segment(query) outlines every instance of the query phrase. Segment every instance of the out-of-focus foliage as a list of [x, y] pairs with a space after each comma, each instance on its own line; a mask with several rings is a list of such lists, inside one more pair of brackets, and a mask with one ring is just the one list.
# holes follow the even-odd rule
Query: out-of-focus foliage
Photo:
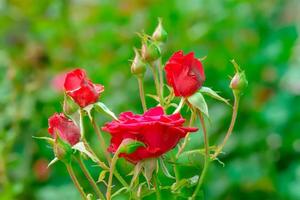
[[[299, 17], [300, 4], [299, 0], [223, 0], [217, 1], [195, 0], [172, 0], [168, 1], [148, 0], [117, 1], [113, 0], [42, 0], [0, 0], [0, 195], [0, 199], [41, 199], [45, 200], [64, 199], [78, 199], [78, 195], [73, 186], [62, 164], [56, 164], [49, 169], [45, 168], [54, 155], [44, 142], [33, 140], [32, 135], [47, 136], [47, 119], [53, 112], [59, 112], [64, 95], [53, 86], [53, 78], [58, 74], [75, 67], [85, 68], [92, 80], [105, 85], [106, 89], [101, 99], [117, 113], [126, 110], [141, 112], [137, 84], [135, 78], [130, 75], [130, 61], [134, 55], [133, 46], [140, 47], [137, 32], [144, 31], [151, 34], [157, 23], [157, 17], [162, 17], [164, 26], [168, 33], [169, 39], [165, 47], [164, 61], [176, 50], [194, 51], [199, 58], [207, 56], [204, 62], [207, 79], [205, 85], [222, 92], [225, 97], [231, 99], [228, 75], [233, 75], [234, 70], [229, 60], [235, 58], [246, 72], [250, 84], [242, 98], [240, 111], [234, 133], [225, 149], [226, 154], [219, 158], [225, 163], [225, 167], [215, 161], [210, 167], [203, 194], [209, 199], [300, 199], [300, 139], [299, 135], [300, 125], [300, 64]], [[212, 142], [220, 141], [228, 125], [231, 113], [229, 107], [208, 100], [212, 125], [208, 127]], [[199, 161], [199, 168], [182, 167], [180, 173], [190, 179], [203, 167]], [[189, 148], [195, 148], [203, 145], [201, 135], [193, 134]], [[154, 93], [150, 74], [146, 74], [146, 93]], [[132, 166], [124, 161], [118, 166], [125, 176]], [[108, 118], [99, 118], [99, 123], [106, 122]], [[95, 177], [98, 173], [98, 168], [92, 168]], [[89, 137], [96, 137], [90, 133]], [[94, 145], [99, 145], [96, 140]]]

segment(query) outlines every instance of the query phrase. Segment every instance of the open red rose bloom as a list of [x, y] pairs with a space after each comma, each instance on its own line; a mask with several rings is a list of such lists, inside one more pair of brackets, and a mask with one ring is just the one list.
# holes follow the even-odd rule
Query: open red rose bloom
[[64, 114], [60, 113], [60, 114], [55, 113], [54, 115], [49, 118], [48, 122], [49, 126], [48, 131], [52, 137], [56, 138], [56, 134], [58, 134], [61, 139], [67, 142], [72, 146], [79, 142], [81, 136], [79, 127], [75, 125], [73, 121], [65, 117]]
[[102, 128], [105, 131], [110, 133], [112, 137], [110, 147], [107, 149], [114, 154], [123, 140], [128, 138], [137, 140], [143, 142], [145, 145], [145, 147], [138, 147], [136, 151], [130, 154], [121, 153], [119, 157], [123, 157], [132, 163], [136, 163], [141, 160], [149, 158], [157, 157], [167, 152], [175, 147], [181, 138], [185, 137], [188, 132], [194, 132], [198, 130], [197, 128], [182, 127], [185, 120], [179, 113], [169, 115], [165, 115], [162, 107], [156, 107], [151, 109], [150, 109], [142, 115], [134, 114], [131, 112], [124, 112], [120, 114], [119, 119], [108, 123]]
[[165, 67], [166, 75], [168, 84], [172, 87], [176, 96], [188, 97], [194, 94], [202, 85], [205, 80], [205, 76], [202, 64], [198, 59], [194, 57], [194, 53], [192, 52], [184, 56], [182, 51], [177, 51], [179, 52], [174, 53], [167, 63]]
[[76, 69], [66, 74], [64, 85], [67, 95], [69, 95], [80, 107], [84, 107], [90, 104], [97, 102], [98, 99], [100, 95], [104, 90], [104, 86], [100, 84], [95, 84], [90, 81], [87, 77], [85, 71], [81, 69]]

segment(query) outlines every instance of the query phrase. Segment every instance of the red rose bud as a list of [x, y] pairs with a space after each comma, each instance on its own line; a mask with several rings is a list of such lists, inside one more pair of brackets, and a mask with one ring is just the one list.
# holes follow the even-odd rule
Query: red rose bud
[[146, 70], [146, 65], [143, 61], [142, 58], [139, 53], [137, 49], [135, 48], [134, 47], [135, 56], [131, 66], [131, 73], [137, 76], [143, 76]]
[[176, 96], [188, 97], [192, 95], [201, 88], [202, 85], [205, 80], [205, 76], [204, 71], [202, 64], [198, 59], [194, 57], [194, 53], [192, 52], [184, 56], [182, 51], [178, 51], [171, 56], [165, 67], [167, 82], [173, 89]]
[[121, 144], [123, 140], [130, 139], [138, 141], [143, 143], [144, 145], [138, 147], [134, 152], [130, 153], [121, 153], [119, 156], [124, 158], [133, 163], [136, 163], [142, 160], [149, 158], [153, 158], [158, 157], [174, 148], [177, 145], [181, 138], [184, 138], [188, 132], [193, 132], [197, 131], [197, 128], [183, 127], [185, 120], [179, 113], [174, 114], [170, 115], [165, 115], [162, 107], [156, 107], [151, 109], [142, 115], [134, 114], [131, 112], [124, 112], [120, 114], [119, 119], [105, 124], [105, 126], [101, 128], [105, 131], [110, 133], [112, 137], [110, 145], [108, 151], [115, 153]]
[[143, 42], [142, 49], [141, 48], [142, 57], [145, 61], [150, 62], [152, 62], [158, 59], [161, 55], [161, 51], [157, 44], [152, 41], [148, 40], [147, 40]]
[[97, 102], [98, 99], [100, 95], [104, 90], [104, 86], [100, 84], [95, 84], [90, 81], [87, 77], [85, 71], [81, 69], [75, 69], [67, 74], [65, 79], [64, 86], [66, 93], [81, 107], [85, 107], [90, 104]]
[[156, 28], [152, 36], [152, 39], [155, 41], [159, 42], [163, 43], [161, 42], [166, 42], [168, 35], [166, 31], [165, 30], [162, 25], [162, 21], [161, 18], [159, 18], [157, 27]]
[[64, 114], [60, 113], [60, 114], [55, 113], [54, 115], [49, 118], [48, 122], [49, 126], [48, 131], [52, 137], [56, 139], [57, 135], [63, 140], [67, 142], [72, 146], [79, 142], [81, 136], [80, 132], [80, 128], [78, 126], [77, 127], [73, 121], [65, 117]]
[[248, 86], [248, 82], [244, 71], [241, 71], [241, 70], [237, 63], [233, 60], [231, 61], [235, 68], [236, 72], [236, 73], [232, 79], [230, 83], [230, 88], [237, 92], [239, 92], [243, 90]]

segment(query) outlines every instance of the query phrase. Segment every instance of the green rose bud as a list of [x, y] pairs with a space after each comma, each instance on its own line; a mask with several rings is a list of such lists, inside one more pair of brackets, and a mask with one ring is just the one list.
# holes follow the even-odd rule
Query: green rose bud
[[143, 76], [146, 70], [146, 65], [143, 61], [141, 56], [140, 55], [140, 54], [136, 48], [134, 48], [135, 56], [131, 66], [131, 73], [137, 76]]
[[246, 78], [245, 72], [244, 71], [236, 73], [234, 77], [232, 79], [230, 84], [230, 88], [234, 89], [232, 90], [237, 90], [241, 91], [245, 89], [247, 87], [248, 83], [248, 82]]
[[148, 62], [152, 62], [158, 59], [161, 55], [161, 51], [157, 44], [156, 43], [152, 41], [147, 41], [147, 40], [143, 43], [141, 51], [143, 59]]
[[163, 28], [162, 24], [162, 20], [160, 17], [158, 20], [158, 24], [154, 32], [153, 33], [152, 38], [153, 40], [161, 43], [166, 42], [168, 35], [164, 28]]
[[68, 163], [72, 162], [71, 161], [72, 152], [73, 152], [71, 145], [67, 143], [60, 139], [58, 135], [56, 135], [56, 137], [53, 148], [56, 158], [67, 164]]
[[238, 65], [233, 59], [232, 61], [231, 61], [235, 68], [236, 72], [236, 73], [232, 79], [230, 83], [230, 88], [234, 90], [236, 92], [240, 92], [244, 90], [248, 85], [248, 82], [244, 71], [241, 71], [241, 70]]

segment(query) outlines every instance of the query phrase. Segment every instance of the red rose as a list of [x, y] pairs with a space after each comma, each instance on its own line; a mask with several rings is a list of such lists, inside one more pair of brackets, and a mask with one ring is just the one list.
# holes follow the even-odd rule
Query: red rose
[[65, 140], [66, 141], [72, 145], [72, 146], [79, 142], [81, 136], [79, 127], [75, 125], [73, 121], [65, 117], [64, 114], [60, 113], [60, 114], [55, 113], [54, 115], [49, 118], [48, 123], [49, 126], [48, 131], [52, 137], [56, 137], [55, 133], [57, 133], [61, 139]]
[[202, 85], [205, 80], [205, 76], [202, 64], [198, 59], [194, 58], [194, 53], [192, 52], [184, 56], [182, 51], [177, 51], [179, 52], [174, 53], [167, 63], [165, 67], [166, 75], [168, 84], [174, 89], [175, 96], [179, 96], [186, 97], [193, 95]]
[[130, 112], [125, 112], [120, 114], [118, 121], [113, 121], [106, 124], [102, 129], [105, 131], [110, 133], [112, 137], [110, 146], [107, 150], [114, 153], [116, 151], [123, 140], [128, 138], [137, 140], [142, 142], [147, 146], [143, 147], [138, 147], [136, 151], [130, 154], [121, 153], [120, 156], [125, 158], [132, 163], [136, 163], [141, 160], [149, 158], [157, 157], [167, 152], [175, 147], [181, 138], [185, 137], [188, 132], [193, 132], [197, 131], [197, 128], [191, 128], [183, 127], [183, 124], [186, 120], [178, 113], [171, 115], [165, 115], [162, 107], [157, 107], [150, 109], [142, 115], [137, 115]]
[[84, 107], [90, 104], [97, 102], [98, 99], [100, 95], [104, 90], [104, 86], [100, 84], [94, 84], [88, 79], [84, 70], [80, 69], [76, 69], [66, 74], [64, 85], [66, 92], [80, 107]]

